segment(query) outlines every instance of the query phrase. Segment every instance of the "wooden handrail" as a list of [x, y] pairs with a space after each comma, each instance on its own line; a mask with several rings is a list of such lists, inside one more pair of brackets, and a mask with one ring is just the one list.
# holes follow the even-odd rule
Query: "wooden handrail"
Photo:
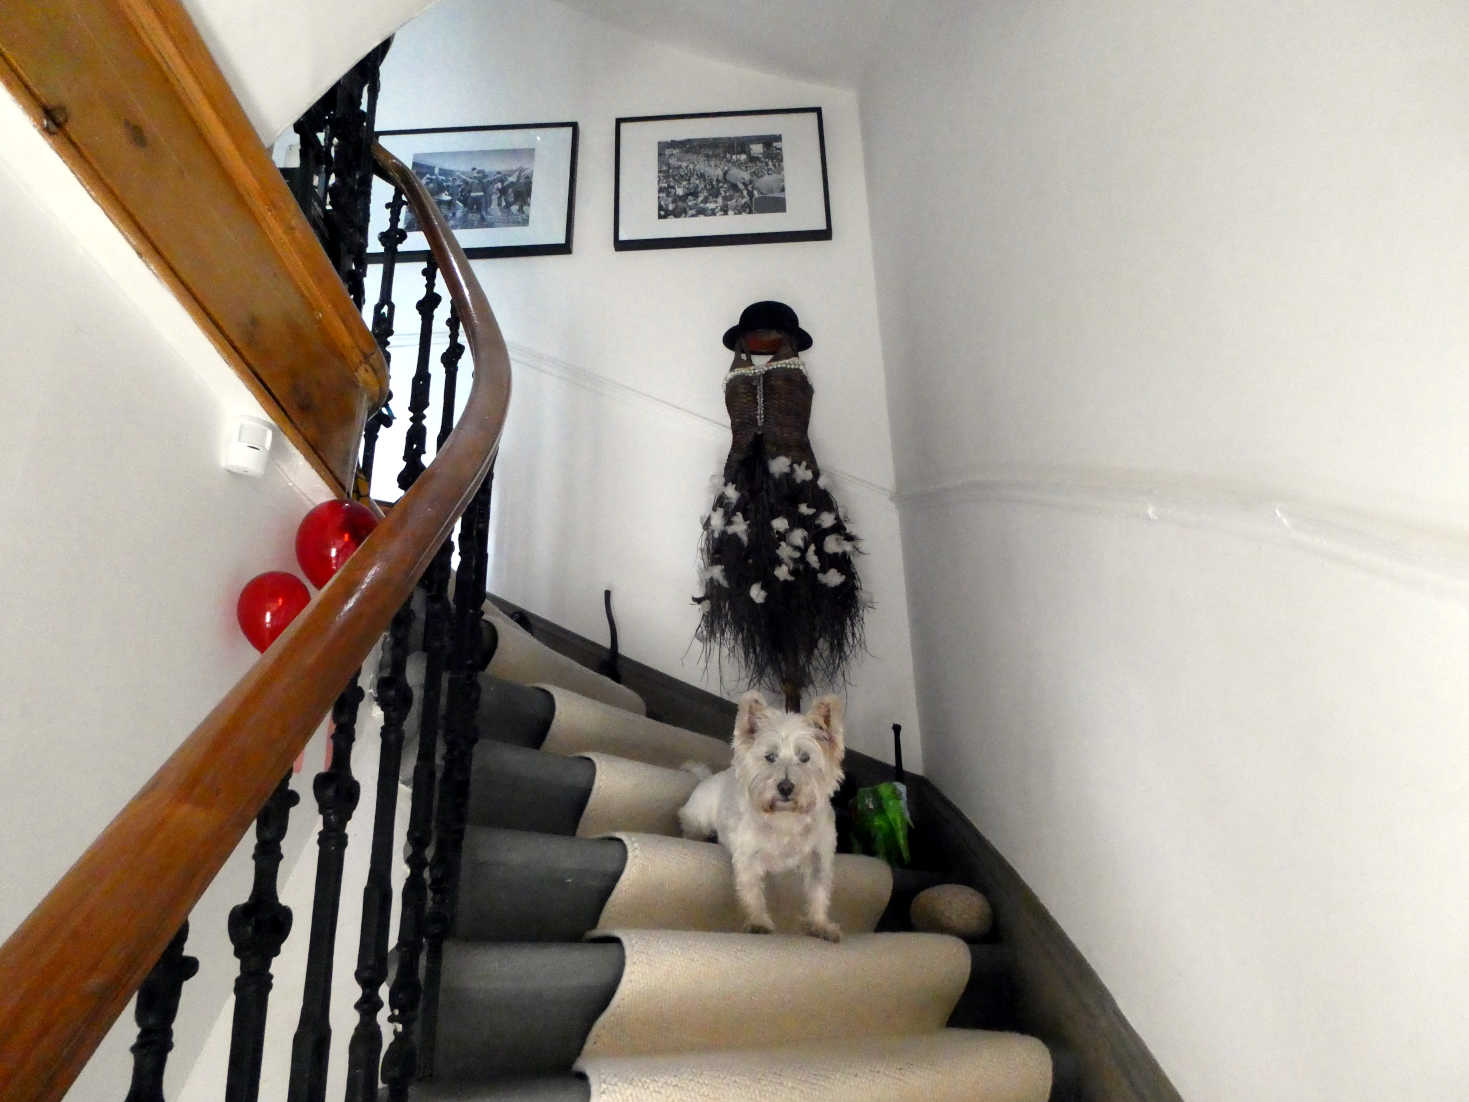
[[411, 590], [491, 466], [508, 408], [511, 374], [506, 347], [487, 301], [437, 207], [407, 167], [376, 146], [378, 162], [406, 195], [430, 244], [458, 313], [474, 364], [474, 382], [457, 428], [413, 487], [316, 598], [132, 799], [0, 949], [0, 1097], [10, 1102], [60, 1099], [207, 887]]
[[363, 425], [387, 397], [387, 364], [334, 269], [180, 0], [26, 0], [5, 5], [0, 21], [0, 84], [11, 91], [54, 149], [164, 282], [281, 430], [338, 493], [351, 486]]

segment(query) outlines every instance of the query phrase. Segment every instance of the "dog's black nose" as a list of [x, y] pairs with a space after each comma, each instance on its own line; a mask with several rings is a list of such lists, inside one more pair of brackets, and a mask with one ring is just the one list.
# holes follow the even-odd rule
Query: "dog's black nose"
[[791, 795], [794, 789], [794, 784], [788, 780], [781, 780], [777, 786], [777, 790], [782, 799], [788, 799]]

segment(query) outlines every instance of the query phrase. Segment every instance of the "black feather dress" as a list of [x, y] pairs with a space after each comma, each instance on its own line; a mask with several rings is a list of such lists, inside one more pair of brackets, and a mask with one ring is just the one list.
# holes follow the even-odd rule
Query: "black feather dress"
[[715, 653], [732, 658], [748, 685], [778, 684], [793, 708], [806, 685], [842, 683], [849, 661], [863, 648], [866, 602], [855, 567], [860, 547], [817, 464], [807, 434], [814, 391], [801, 361], [785, 347], [779, 357], [759, 366], [740, 350], [724, 382], [733, 442], [723, 472], [723, 484], [702, 524], [700, 622], [696, 637], [704, 644], [706, 661]]

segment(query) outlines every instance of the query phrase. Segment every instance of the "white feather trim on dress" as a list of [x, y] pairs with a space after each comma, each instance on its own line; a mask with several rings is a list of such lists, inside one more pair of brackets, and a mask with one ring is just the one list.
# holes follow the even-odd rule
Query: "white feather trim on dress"
[[825, 538], [822, 549], [828, 554], [848, 554], [854, 546], [839, 534], [833, 533]]

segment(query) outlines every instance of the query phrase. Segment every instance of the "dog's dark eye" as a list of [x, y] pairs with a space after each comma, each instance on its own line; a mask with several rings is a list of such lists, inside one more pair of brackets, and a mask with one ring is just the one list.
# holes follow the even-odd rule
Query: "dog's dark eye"
[[806, 752], [802, 752], [799, 756], [799, 762], [804, 764], [809, 762], [811, 756]]
[[769, 752], [764, 756], [767, 763], [774, 763], [777, 759], [777, 754], [774, 752]]

